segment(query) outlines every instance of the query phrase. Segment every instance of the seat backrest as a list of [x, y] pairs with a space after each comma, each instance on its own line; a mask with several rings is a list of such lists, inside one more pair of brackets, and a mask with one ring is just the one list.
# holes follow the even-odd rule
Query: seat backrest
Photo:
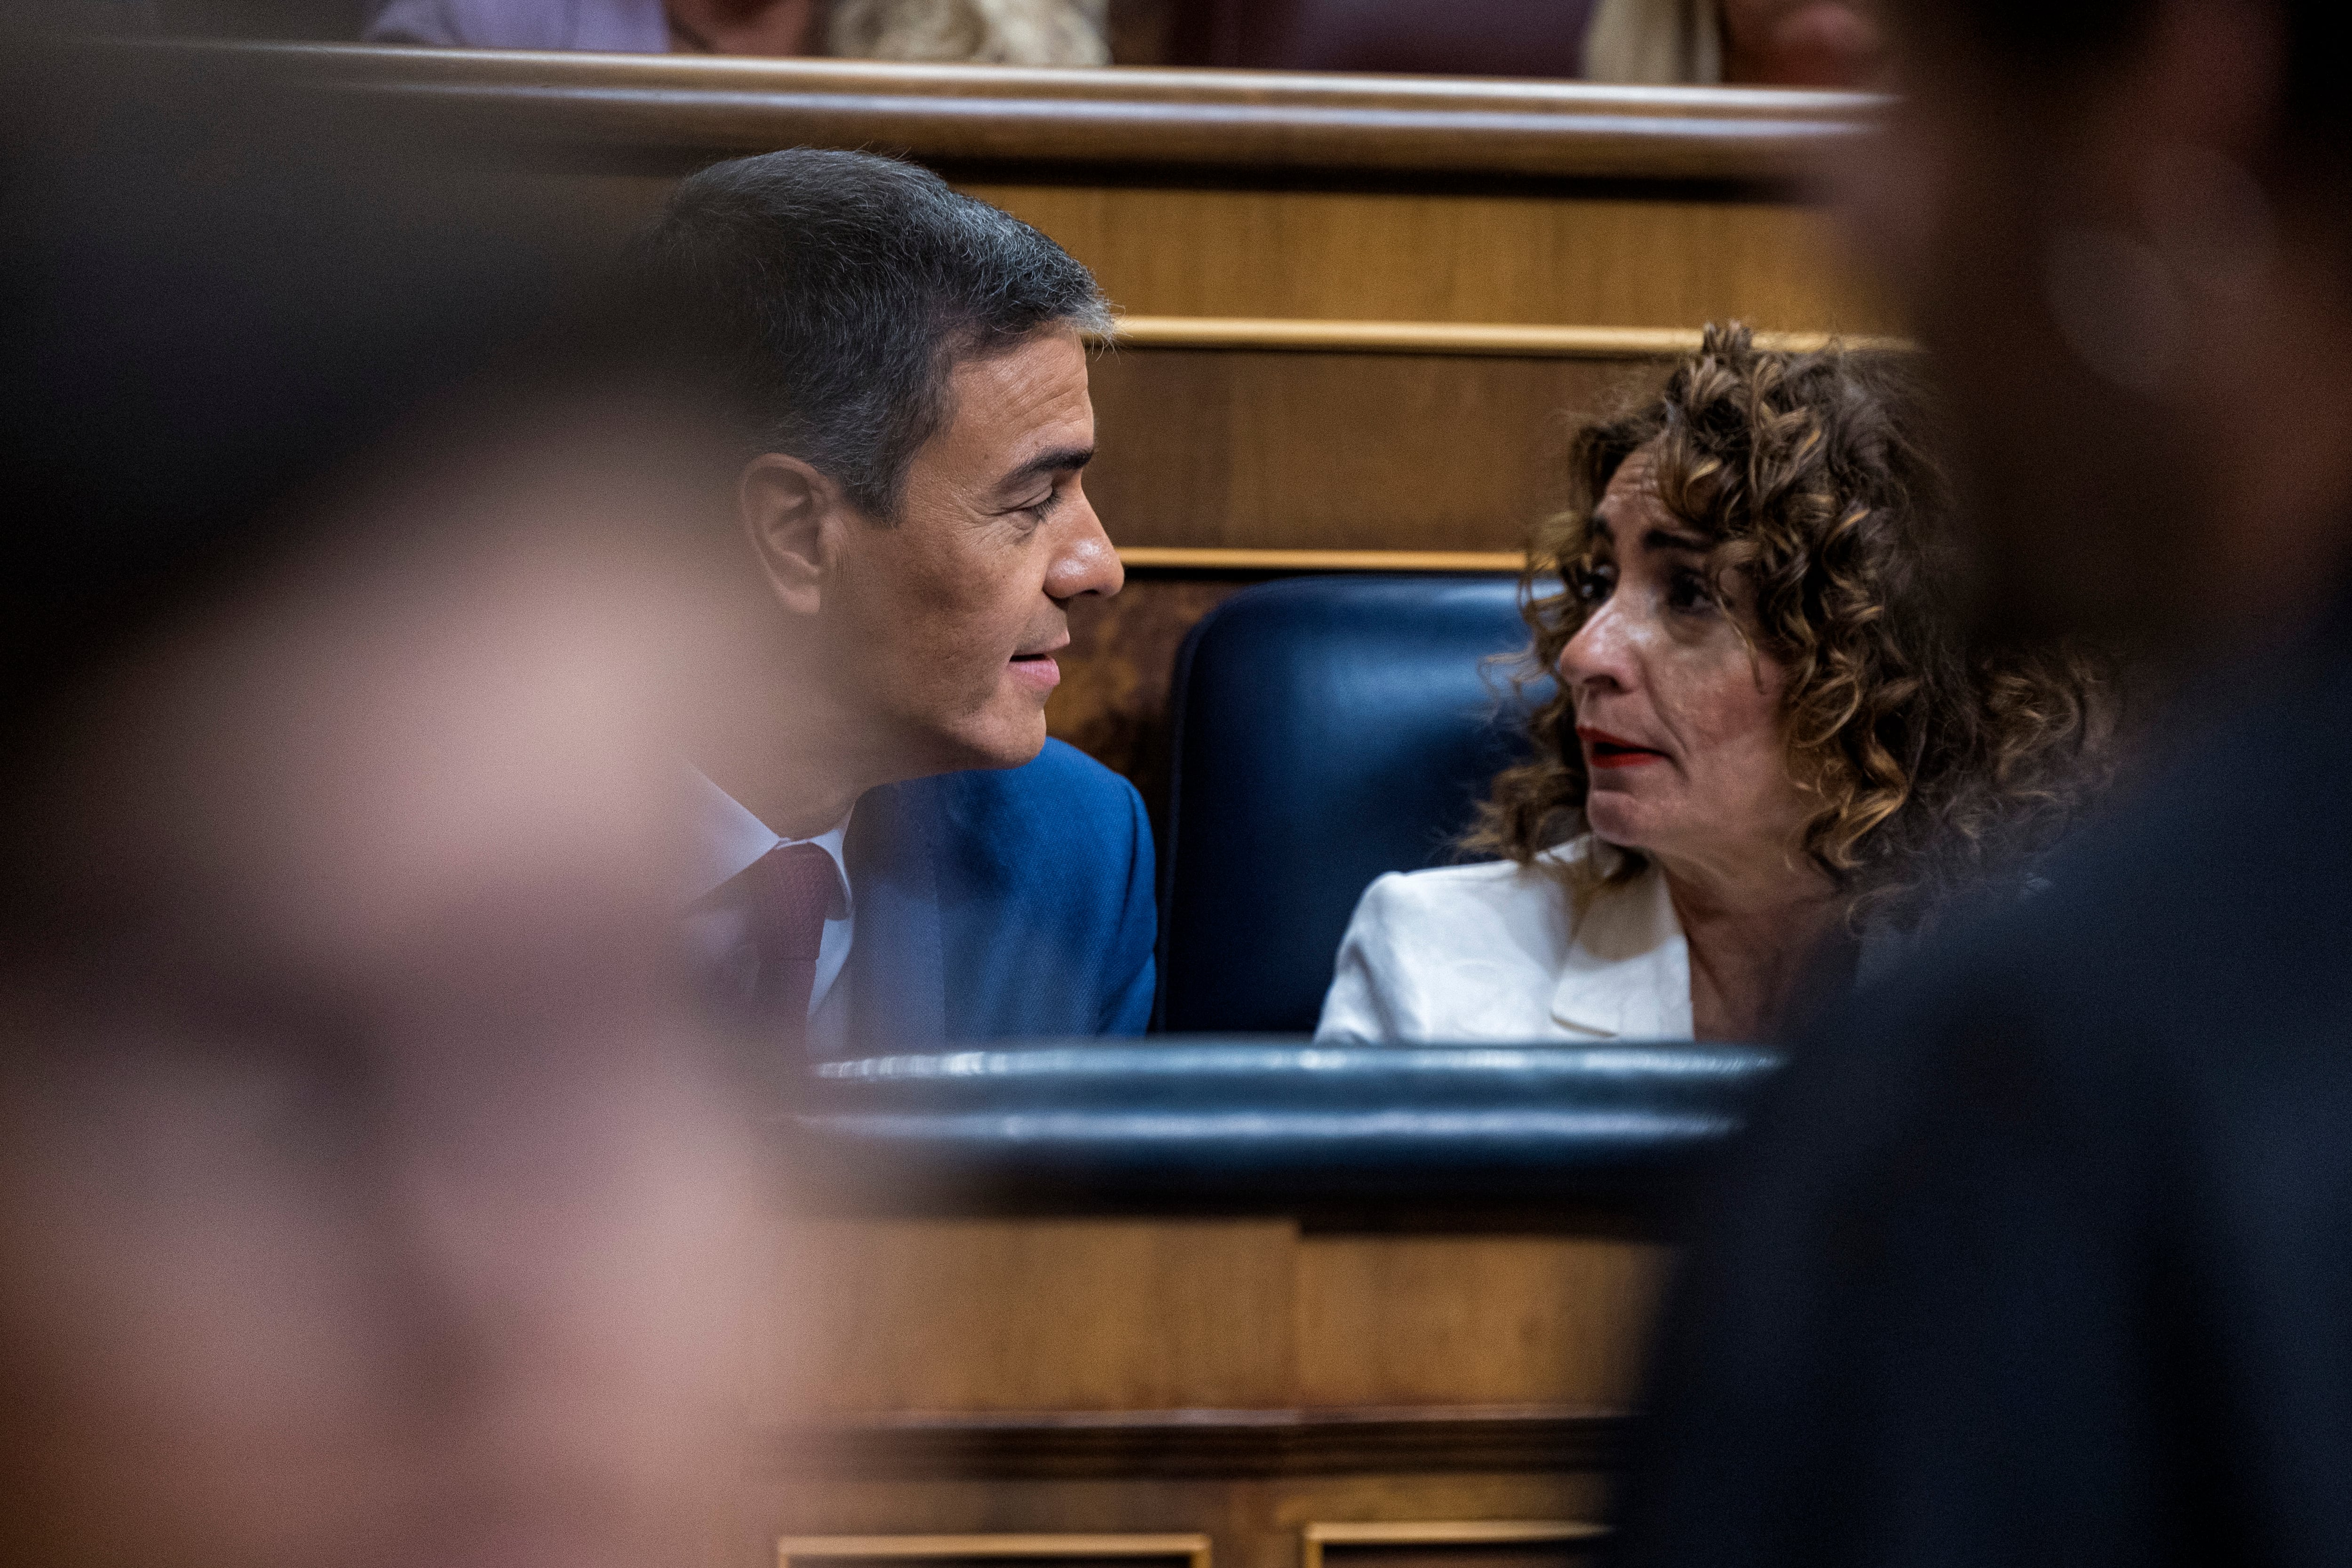
[[1178, 657], [1173, 695], [1173, 768], [1161, 878], [1161, 1023], [1171, 1031], [1289, 1032], [1313, 1029], [1340, 937], [1361, 891], [1381, 873], [1449, 862], [1495, 773], [1522, 754], [1523, 705], [1542, 702], [1548, 683], [1514, 698], [1508, 669], [1493, 661], [1528, 646], [1512, 577], [1381, 576], [1296, 578], [1247, 588], [1225, 599], [1193, 628]]

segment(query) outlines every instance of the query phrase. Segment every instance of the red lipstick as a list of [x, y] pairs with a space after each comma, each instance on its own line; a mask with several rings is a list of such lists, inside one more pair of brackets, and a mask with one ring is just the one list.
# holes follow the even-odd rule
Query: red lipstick
[[1584, 746], [1589, 767], [1600, 768], [1613, 768], [1637, 766], [1666, 759], [1663, 752], [1644, 747], [1593, 727], [1579, 726], [1575, 732]]

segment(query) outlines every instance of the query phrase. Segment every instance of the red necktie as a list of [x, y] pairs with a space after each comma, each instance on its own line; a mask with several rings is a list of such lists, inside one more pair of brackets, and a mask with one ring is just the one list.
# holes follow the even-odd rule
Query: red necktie
[[805, 1043], [807, 1019], [825, 920], [841, 900], [840, 878], [832, 856], [814, 842], [777, 846], [731, 881], [730, 890], [739, 894], [747, 916], [747, 934], [758, 963], [752, 995], [755, 1019], [763, 1033], [796, 1045]]

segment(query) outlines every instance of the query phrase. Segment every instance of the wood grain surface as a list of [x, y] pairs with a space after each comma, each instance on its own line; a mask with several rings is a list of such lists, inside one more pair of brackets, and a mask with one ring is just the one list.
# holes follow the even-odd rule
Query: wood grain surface
[[1038, 183], [969, 180], [964, 188], [1038, 226], [1094, 270], [1116, 306], [1138, 316], [1695, 329], [1710, 320], [1738, 319], [1762, 329], [1873, 335], [1900, 331], [1900, 321], [1844, 262], [1842, 241], [1820, 211], [1801, 204], [1696, 196], [1669, 187], [1605, 193], [1500, 193], [1472, 186], [1436, 191], [1184, 187], [1112, 182]]
[[1508, 552], [1524, 549], [1531, 527], [1559, 504], [1565, 444], [1576, 425], [1657, 381], [1654, 363], [1546, 358], [1153, 350], [1103, 355], [1092, 368], [1099, 455], [1087, 476], [1087, 493], [1118, 546]]
[[[1617, 360], [1695, 354], [1705, 345], [1702, 329], [1196, 317], [1129, 316], [1119, 319], [1115, 331], [1092, 340], [1097, 348], [1278, 350], [1376, 354], [1488, 355], [1515, 358], [1579, 358]], [[1830, 333], [1757, 331], [1753, 342], [1767, 350], [1801, 353], [1819, 350], [1839, 341], [1854, 348], [1910, 349], [1901, 339], [1874, 336], [1843, 338]]]
[[752, 1419], [764, 1430], [849, 1414], [1360, 1407], [1535, 1404], [1618, 1410], [1632, 1399], [1660, 1249], [1603, 1236], [1307, 1233], [1286, 1220], [907, 1219], [780, 1222], [775, 1233], [775, 1317]]
[[[1298, 1568], [1305, 1525], [1335, 1520], [1595, 1519], [1604, 1511], [1606, 1477], [1572, 1462], [1544, 1471], [1425, 1473], [1398, 1470], [1312, 1476], [1234, 1477], [1161, 1476], [1146, 1469], [1122, 1477], [1012, 1482], [990, 1478], [832, 1479], [771, 1474], [750, 1477], [726, 1525], [726, 1560], [740, 1568], [771, 1568], [777, 1537], [786, 1534], [1001, 1531], [1205, 1531], [1212, 1539], [1214, 1568]], [[1461, 1549], [1419, 1558], [1403, 1568], [1538, 1568], [1532, 1562], [1492, 1562], [1485, 1552]]]
[[777, 1428], [755, 1465], [816, 1479], [992, 1477], [1007, 1480], [1064, 1479], [1135, 1475], [1257, 1477], [1365, 1472], [1544, 1471], [1609, 1465], [1617, 1458], [1629, 1420], [1621, 1409], [1585, 1406], [1433, 1406], [1221, 1409], [1187, 1408], [1116, 1411], [908, 1412], [840, 1416]]
[[804, 144], [893, 148], [929, 161], [1339, 171], [1423, 177], [1468, 172], [1517, 178], [1781, 182], [1809, 174], [1829, 150], [1866, 131], [1876, 105], [1864, 97], [1787, 90], [1625, 89], [1582, 84], [1137, 69], [1047, 70], [814, 60], [412, 49], [310, 44], [177, 44], [235, 68], [405, 97], [457, 123], [510, 139], [691, 158]]
[[[1580, 1520], [1598, 1517], [1603, 1475], [1619, 1455], [1663, 1250], [1601, 1236], [1306, 1232], [1290, 1220], [780, 1221], [773, 1231], [772, 1317], [760, 1339], [774, 1354], [750, 1393], [754, 1454], [722, 1524], [726, 1558], [750, 1568], [781, 1536], [1203, 1531], [1225, 1568], [1297, 1568], [1308, 1523]], [[1540, 1568], [1432, 1541], [1391, 1568]], [[1507, 1393], [1495, 1404], [1465, 1404], [1463, 1390]]]

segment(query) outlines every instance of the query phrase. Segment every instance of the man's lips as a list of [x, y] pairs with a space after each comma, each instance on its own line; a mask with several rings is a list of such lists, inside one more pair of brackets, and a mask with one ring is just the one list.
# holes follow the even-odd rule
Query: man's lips
[[1589, 765], [1594, 768], [1612, 768], [1631, 767], [1665, 760], [1664, 753], [1593, 727], [1579, 726], [1576, 734], [1584, 746]]
[[1016, 653], [1008, 660], [1008, 668], [1013, 680], [1048, 693], [1059, 684], [1061, 674], [1055, 653], [1068, 646], [1068, 639], [1065, 638], [1048, 649], [1034, 653]]

